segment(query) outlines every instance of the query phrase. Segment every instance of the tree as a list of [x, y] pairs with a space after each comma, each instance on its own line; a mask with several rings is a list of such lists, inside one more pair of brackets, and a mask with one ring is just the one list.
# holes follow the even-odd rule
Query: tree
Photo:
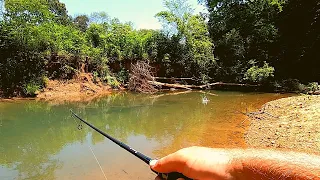
[[[1, 21], [0, 42], [0, 77], [1, 81], [0, 88], [7, 97], [13, 94], [19, 95], [23, 95], [27, 87], [41, 87], [43, 84], [43, 76], [63, 77], [70, 72], [70, 70], [75, 69], [77, 63], [87, 48], [83, 37], [78, 30], [67, 24], [67, 18], [65, 6], [58, 1], [36, 0], [25, 1], [19, 0], [5, 0], [5, 12]], [[53, 68], [51, 62], [53, 62], [58, 65]]]
[[295, 78], [305, 82], [315, 81], [319, 81], [320, 77], [319, 71], [320, 63], [320, 57], [318, 52], [320, 45], [320, 15], [319, 11], [320, 7], [320, 0], [315, 0], [306, 2], [301, 0], [288, 0], [278, 18], [276, 24], [279, 29], [280, 38], [275, 47], [275, 51], [277, 56], [276, 63], [277, 71], [277, 75], [283, 78]]
[[[213, 56], [213, 44], [209, 36], [207, 26], [204, 18], [199, 15], [193, 15], [192, 8], [188, 4], [181, 0], [172, 0], [170, 1], [165, 1], [165, 5], [168, 10], [157, 13], [156, 16], [164, 23], [167, 28], [166, 31], [173, 42], [179, 44], [172, 46], [177, 48], [179, 55], [177, 59], [173, 59], [169, 62], [180, 64], [177, 66], [183, 66], [186, 70], [186, 72], [191, 72], [203, 77], [207, 76], [211, 65], [214, 59]], [[174, 57], [174, 54], [167, 54], [167, 57]]]
[[216, 72], [216, 76], [225, 81], [242, 81], [244, 74], [251, 65], [252, 60], [260, 66], [262, 66], [264, 61], [271, 62], [273, 61], [272, 52], [272, 46], [279, 36], [275, 22], [281, 10], [281, 6], [282, 1], [271, 0], [251, 1], [237, 0], [233, 1], [225, 0], [209, 0], [205, 2], [209, 9], [209, 25], [210, 35], [215, 44], [215, 54], [218, 64], [220, 67]]
[[76, 17], [73, 21], [76, 27], [83, 32], [85, 32], [86, 31], [88, 27], [89, 19], [87, 15], [80, 15]]
[[89, 22], [92, 23], [102, 24], [105, 23], [109, 23], [110, 19], [109, 15], [105, 12], [95, 12], [91, 14], [89, 18]]
[[50, 20], [54, 18], [54, 14], [49, 11], [49, 6], [48, 1], [44, 0], [34, 0], [30, 1], [16, 0], [5, 0], [5, 20], [8, 21], [15, 22], [17, 26], [19, 26], [27, 24], [27, 23], [32, 24], [38, 24]]
[[68, 13], [66, 7], [64, 3], [59, 2], [59, 0], [47, 0], [50, 12], [54, 14], [56, 22], [60, 24], [68, 25], [71, 24], [71, 17], [68, 16]]
[[4, 0], [0, 0], [0, 20], [4, 19], [3, 18], [4, 10], [5, 10], [4, 7]]

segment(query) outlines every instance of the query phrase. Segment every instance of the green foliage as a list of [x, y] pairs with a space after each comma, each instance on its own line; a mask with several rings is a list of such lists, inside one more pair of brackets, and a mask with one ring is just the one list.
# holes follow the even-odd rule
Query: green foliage
[[208, 8], [209, 25], [210, 35], [215, 44], [215, 55], [219, 67], [216, 72], [211, 73], [219, 79], [225, 81], [239, 81], [246, 71], [250, 66], [250, 60], [255, 59], [257, 63], [261, 64], [265, 61], [273, 65], [277, 70], [275, 73], [276, 79], [298, 79], [305, 82], [318, 80], [320, 76], [317, 69], [320, 65], [318, 49], [320, 41], [318, 37], [319, 27], [319, 11], [320, 0], [311, 1], [307, 3], [301, 0], [256, 0], [252, 1], [234, 0], [199, 0], [200, 3], [205, 4]]
[[42, 79], [43, 84], [42, 82], [43, 86], [43, 87], [47, 87], [49, 82], [49, 78], [47, 76], [43, 76]]
[[[18, 95], [25, 91], [26, 88], [32, 92], [33, 87], [29, 83], [33, 81], [40, 82], [41, 77], [45, 74], [45, 71], [50, 72], [53, 65], [52, 63], [59, 64], [59, 67], [65, 67], [67, 61], [57, 61], [56, 55], [63, 54], [81, 55], [81, 49], [85, 41], [75, 28], [69, 25], [69, 21], [64, 4], [59, 3], [57, 0], [34, 0], [30, 1], [14, 0], [5, 0], [5, 12], [0, 22], [1, 26], [0, 33], [0, 78], [2, 82], [0, 86], [5, 96]], [[25, 88], [24, 84], [28, 84]]]
[[173, 72], [181, 71], [181, 69], [186, 69], [185, 73], [180, 73], [180, 75], [187, 75], [191, 76], [194, 75], [199, 77], [208, 75], [209, 70], [212, 64], [214, 59], [213, 52], [213, 44], [209, 36], [208, 31], [207, 25], [204, 18], [199, 15], [193, 15], [189, 4], [185, 2], [180, 0], [173, 0], [169, 1], [165, 1], [165, 5], [168, 11], [163, 11], [156, 14], [156, 15], [164, 24], [166, 28], [165, 31], [170, 35], [166, 39], [162, 37], [161, 41], [164, 41], [167, 45], [169, 40], [169, 46], [176, 52], [172, 52], [165, 50], [160, 50], [166, 52], [162, 54], [161, 53], [163, 61], [169, 61], [170, 64], [177, 64], [177, 70], [173, 70]]
[[[274, 49], [276, 50], [277, 60], [277, 76], [284, 78], [295, 78], [301, 81], [306, 82], [318, 81], [320, 77], [319, 69], [320, 65], [320, 52], [319, 54], [320, 40], [319, 36], [320, 28], [319, 24], [320, 22], [319, 14], [320, 4], [320, 0], [313, 0], [308, 2], [301, 0], [287, 0], [287, 2], [284, 6], [282, 11], [279, 15], [278, 20], [276, 24], [281, 34], [278, 41], [275, 45]], [[289, 64], [291, 68], [287, 68]]]
[[0, 28], [0, 88], [2, 91], [4, 96], [18, 95], [22, 93], [23, 89], [22, 85], [27, 83], [34, 79], [36, 79], [44, 74], [44, 60], [40, 54], [31, 48], [25, 45], [20, 43], [20, 39], [16, 37], [9, 36], [5, 33], [12, 29], [3, 23], [3, 28]]
[[85, 32], [87, 30], [88, 26], [89, 20], [88, 16], [84, 15], [80, 15], [78, 16], [73, 20], [74, 24], [80, 31]]
[[275, 3], [275, 1], [264, 0], [258, 1], [247, 1], [237, 0], [233, 1], [225, 0], [208, 0], [206, 3], [209, 9], [209, 28], [211, 37], [215, 43], [215, 56], [218, 60], [216, 64], [220, 67], [216, 73], [219, 79], [226, 81], [241, 81], [244, 74], [251, 66], [250, 61], [251, 59], [255, 59], [257, 63], [261, 64], [265, 61], [270, 62], [272, 59], [270, 48], [277, 39], [279, 35], [275, 22], [280, 11], [279, 8], [279, 3]]
[[89, 18], [89, 22], [92, 23], [100, 24], [109, 23], [110, 19], [109, 15], [105, 12], [95, 12], [91, 14]]
[[275, 69], [271, 66], [267, 65], [269, 64], [265, 62], [264, 63], [263, 67], [253, 66], [249, 69], [247, 71], [245, 74], [245, 80], [248, 80], [252, 82], [259, 83], [266, 81], [268, 78], [273, 77], [274, 77], [274, 73]]
[[77, 55], [83, 55], [81, 54], [85, 45], [85, 39], [80, 31], [76, 29], [71, 26], [66, 26], [54, 23], [44, 23], [39, 26], [33, 26], [30, 30], [28, 35], [30, 36], [28, 43], [32, 43], [35, 46], [47, 45], [47, 46], [46, 50], [52, 53], [66, 52]]
[[[300, 0], [262, 0], [258, 1], [228, 0], [198, 0], [207, 5], [209, 13], [197, 15], [193, 13], [192, 7], [183, 0], [164, 0], [166, 10], [155, 14], [163, 25], [163, 30], [135, 30], [131, 22], [123, 23], [118, 19], [111, 18], [104, 12], [97, 12], [90, 15], [80, 15], [74, 18], [69, 17], [65, 4], [57, 0], [1, 0], [3, 8], [0, 13], [0, 91], [7, 96], [23, 94], [27, 84], [34, 81], [42, 85], [41, 77], [70, 79], [79, 71], [82, 64], [86, 64], [87, 70], [94, 73], [94, 77], [99, 78], [115, 87], [127, 81], [127, 71], [122, 69], [118, 72], [113, 71], [116, 77], [110, 76], [109, 64], [120, 64], [142, 60], [147, 61], [156, 66], [158, 76], [179, 77], [195, 77], [206, 83], [213, 79], [216, 81], [241, 82], [245, 80], [256, 83], [263, 83], [275, 76], [281, 86], [295, 84], [282, 82], [281, 79], [298, 78], [305, 82], [319, 80], [318, 68], [320, 65], [318, 60], [319, 34], [318, 18], [319, 0], [304, 3]], [[260, 68], [252, 63], [253, 59], [257, 65], [265, 64]]]
[[320, 90], [320, 86], [319, 86], [318, 82], [313, 82], [309, 83], [306, 87], [306, 91], [310, 91], [314, 92]]
[[300, 82], [298, 79], [286, 79], [288, 80], [284, 80], [280, 81], [280, 88], [281, 86], [280, 90], [282, 91], [289, 92], [300, 92], [304, 91], [306, 87], [301, 83]]
[[119, 82], [123, 84], [126, 84], [124, 83], [128, 82], [129, 78], [129, 71], [123, 68], [116, 74], [116, 78], [118, 81]]
[[98, 72], [94, 71], [93, 74], [93, 81], [96, 83], [98, 80], [99, 75]]
[[38, 84], [34, 82], [31, 82], [27, 83], [24, 87], [24, 92], [27, 96], [31, 96], [33, 97], [37, 94], [40, 89], [40, 85], [38, 85]]
[[18, 0], [5, 0], [5, 7], [6, 11], [5, 16], [6, 19], [11, 21], [16, 24], [24, 25], [28, 23], [34, 24], [37, 23], [42, 23], [54, 18], [54, 14], [49, 11], [49, 5], [48, 1], [44, 0], [34, 0], [30, 1]]
[[119, 88], [120, 84], [116, 78], [117, 77], [113, 77], [108, 75], [106, 78], [108, 85], [109, 85], [113, 88]]
[[59, 0], [47, 0], [48, 2], [50, 12], [54, 14], [54, 19], [57, 23], [65, 25], [70, 25], [71, 23], [71, 17], [69, 17], [67, 11], [66, 7], [64, 3], [59, 2]]

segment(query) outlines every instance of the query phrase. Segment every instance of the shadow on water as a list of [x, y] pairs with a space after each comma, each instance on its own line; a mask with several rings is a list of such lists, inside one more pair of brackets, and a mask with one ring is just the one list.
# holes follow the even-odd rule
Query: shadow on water
[[[201, 102], [204, 93], [194, 92], [172, 95], [165, 94], [149, 96], [145, 95], [128, 93], [116, 94], [89, 102], [75, 103], [69, 103], [54, 105], [44, 102], [30, 101], [0, 102], [0, 175], [1, 179], [104, 179], [102, 174], [88, 146], [92, 147], [100, 163], [109, 179], [150, 179], [154, 177], [147, 166], [131, 155], [85, 126], [81, 131], [77, 129], [78, 121], [71, 117], [69, 110], [71, 109], [85, 119], [100, 129], [128, 144], [140, 151], [153, 157], [160, 157], [184, 147], [195, 145], [215, 147], [244, 147], [243, 133], [246, 127], [242, 116], [236, 111], [254, 110], [267, 101], [280, 98], [287, 95], [263, 94], [211, 91], [207, 96], [209, 100], [207, 106]], [[214, 97], [213, 93], [219, 95]]]

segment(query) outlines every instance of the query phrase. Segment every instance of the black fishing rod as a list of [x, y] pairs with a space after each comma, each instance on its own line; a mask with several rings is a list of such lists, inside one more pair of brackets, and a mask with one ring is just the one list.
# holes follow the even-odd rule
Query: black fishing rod
[[[80, 120], [80, 121], [84, 123], [96, 131], [110, 140], [118, 145], [143, 161], [147, 164], [149, 165], [150, 161], [153, 160], [153, 159], [139, 152], [122, 142], [105, 133], [89, 123], [80, 117], [71, 110], [70, 110], [73, 116]], [[193, 180], [189, 178], [180, 173], [176, 172], [166, 173], [159, 173], [153, 170], [151, 171], [155, 172], [158, 175], [163, 179], [168, 180], [176, 180], [180, 178], [182, 178], [186, 180]]]

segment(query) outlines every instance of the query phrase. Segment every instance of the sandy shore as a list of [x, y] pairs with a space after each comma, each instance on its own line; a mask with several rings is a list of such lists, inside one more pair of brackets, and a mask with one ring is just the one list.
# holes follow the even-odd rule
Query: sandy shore
[[313, 153], [320, 153], [320, 96], [311, 96], [303, 95], [301, 96], [297, 96], [280, 99], [266, 103], [259, 112], [247, 114], [251, 120], [249, 128], [245, 136], [246, 142], [250, 147], [261, 148], [277, 148]]

